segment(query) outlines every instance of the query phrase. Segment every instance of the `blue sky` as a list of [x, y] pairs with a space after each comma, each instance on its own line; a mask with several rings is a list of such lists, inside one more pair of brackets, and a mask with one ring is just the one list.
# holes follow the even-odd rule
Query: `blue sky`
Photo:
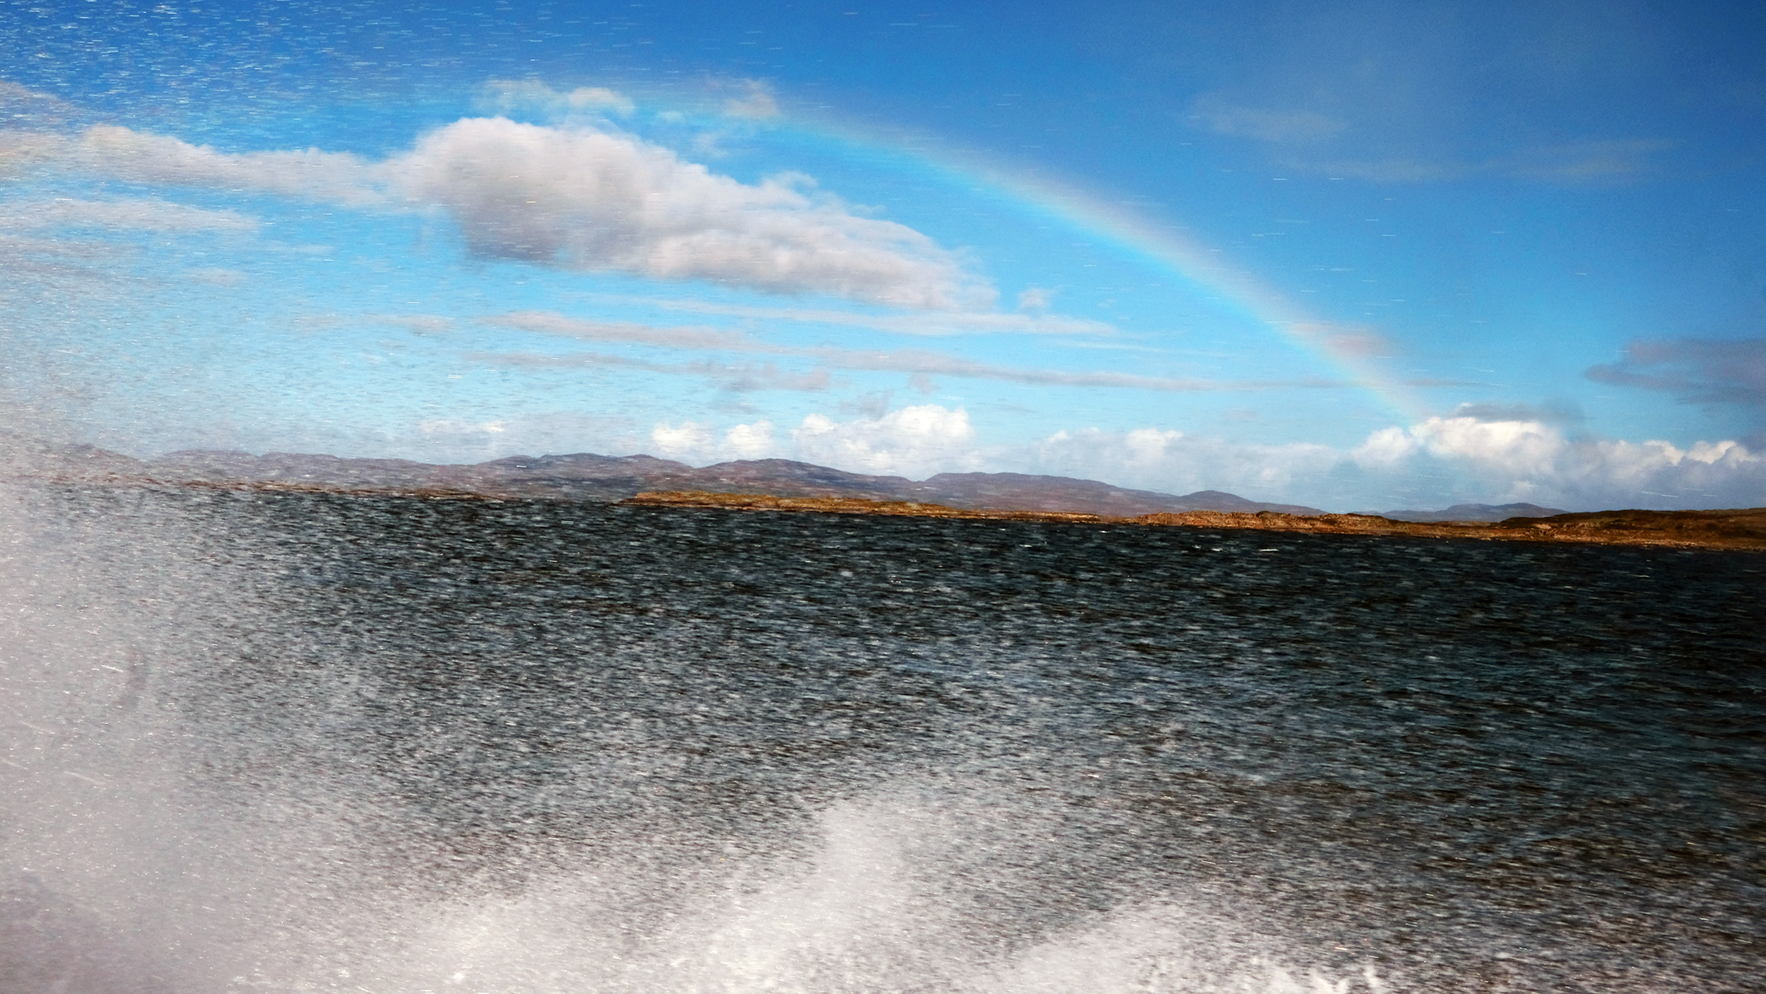
[[0, 412], [20, 428], [142, 455], [193, 447], [472, 461], [519, 453], [649, 453], [696, 463], [775, 456], [916, 478], [947, 470], [1049, 472], [1178, 493], [1208, 488], [1347, 511], [1527, 500], [1566, 508], [1766, 505], [1766, 10], [1756, 5], [1532, 4], [423, 4], [3, 2], [0, 7]]

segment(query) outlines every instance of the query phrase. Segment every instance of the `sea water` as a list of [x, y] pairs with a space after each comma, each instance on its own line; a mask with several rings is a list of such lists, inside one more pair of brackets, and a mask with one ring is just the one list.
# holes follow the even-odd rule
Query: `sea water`
[[1766, 969], [1766, 558], [1755, 554], [1124, 527], [187, 490], [47, 488], [6, 493], [0, 585], [0, 990], [25, 994], [359, 991], [375, 994], [656, 992], [1753, 991]]

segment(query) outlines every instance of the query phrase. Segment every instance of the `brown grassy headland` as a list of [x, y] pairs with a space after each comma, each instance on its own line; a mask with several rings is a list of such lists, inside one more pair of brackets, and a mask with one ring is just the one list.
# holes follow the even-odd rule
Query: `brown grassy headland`
[[1766, 508], [1698, 511], [1621, 510], [1562, 514], [1543, 518], [1512, 518], [1499, 522], [1404, 522], [1371, 515], [1349, 514], [1298, 515], [1267, 511], [1257, 513], [1200, 511], [1120, 517], [1052, 511], [1000, 511], [961, 509], [936, 504], [827, 497], [786, 497], [694, 491], [643, 492], [620, 503], [638, 506], [718, 508], [736, 510], [1156, 526], [1172, 526], [1328, 534], [1387, 535], [1469, 540], [1488, 540], [1766, 551]]

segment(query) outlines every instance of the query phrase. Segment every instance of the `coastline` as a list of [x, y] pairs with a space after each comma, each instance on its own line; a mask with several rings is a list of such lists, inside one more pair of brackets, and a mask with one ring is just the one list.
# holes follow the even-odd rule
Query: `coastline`
[[1766, 552], [1766, 508], [1690, 511], [1625, 510], [1569, 513], [1543, 518], [1513, 518], [1498, 522], [1405, 522], [1372, 515], [1350, 514], [1297, 515], [1271, 511], [1249, 512], [1195, 511], [1118, 517], [1072, 512], [962, 509], [933, 504], [853, 498], [796, 497], [691, 491], [656, 491], [642, 493], [618, 502], [626, 506], [698, 508], [763, 512], [814, 513], [1093, 524], [1192, 527], [1243, 530], [1566, 544], [1590, 544]]
[[1253, 512], [1200, 510], [1115, 516], [1073, 511], [958, 508], [934, 503], [832, 496], [790, 496], [693, 490], [644, 491], [622, 499], [610, 500], [527, 492], [514, 488], [423, 486], [359, 486], [279, 480], [171, 480], [112, 475], [100, 477], [45, 474], [27, 482], [65, 486], [135, 487], [467, 501], [582, 500], [619, 506], [984, 520], [1150, 527], [1184, 527], [1294, 533], [1408, 537], [1472, 541], [1507, 541], [1543, 544], [1587, 544], [1766, 553], [1766, 508], [1658, 511], [1633, 509], [1567, 513], [1541, 518], [1511, 518], [1497, 522], [1410, 522], [1357, 513], [1294, 514], [1269, 510]]

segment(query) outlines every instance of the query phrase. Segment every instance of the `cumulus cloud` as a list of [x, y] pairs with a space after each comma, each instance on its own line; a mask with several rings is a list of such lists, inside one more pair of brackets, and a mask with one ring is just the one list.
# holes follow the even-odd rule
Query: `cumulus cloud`
[[78, 137], [19, 132], [0, 135], [0, 167], [58, 163], [133, 182], [208, 187], [300, 197], [352, 206], [439, 209], [457, 221], [470, 250], [480, 256], [579, 270], [620, 272], [658, 279], [723, 282], [780, 294], [818, 293], [896, 307], [944, 309], [988, 307], [996, 296], [990, 286], [966, 270], [959, 256], [905, 225], [857, 214], [795, 174], [746, 185], [635, 137], [588, 126], [540, 126], [494, 117], [463, 119], [426, 134], [410, 152], [380, 162], [319, 150], [230, 153], [120, 126], [94, 126]]
[[763, 421], [735, 425], [719, 435], [711, 426], [691, 421], [684, 421], [677, 425], [664, 422], [656, 424], [651, 433], [651, 441], [659, 453], [665, 457], [702, 464], [737, 459], [756, 459], [774, 455], [775, 443], [770, 422]]
[[837, 422], [822, 414], [809, 415], [791, 435], [798, 458], [851, 471], [922, 478], [939, 472], [974, 469], [978, 458], [974, 447], [975, 433], [965, 408], [948, 409], [934, 403], [897, 409], [879, 417]]
[[1634, 342], [1629, 345], [1621, 362], [1592, 366], [1584, 375], [1599, 382], [1670, 392], [1689, 403], [1733, 403], [1766, 408], [1766, 338], [1728, 340], [1686, 339]]
[[1559, 427], [1537, 420], [1490, 420], [1459, 416], [1431, 418], [1409, 427], [1389, 427], [1372, 432], [1358, 445], [1347, 449], [1304, 443], [1273, 445], [1240, 442], [1150, 427], [1120, 433], [1093, 429], [1056, 432], [1019, 456], [1026, 469], [1178, 494], [1219, 489], [1257, 500], [1290, 502], [1339, 509], [1376, 510], [1404, 506], [1446, 507], [1454, 503], [1527, 501], [1572, 509], [1766, 506], [1766, 455], [1733, 440], [1679, 447], [1664, 441], [1631, 441], [1567, 436]]
[[1348, 455], [1360, 468], [1388, 473], [1415, 472], [1424, 459], [1464, 472], [1479, 482], [1491, 503], [1523, 500], [1580, 508], [1754, 506], [1766, 504], [1766, 454], [1756, 453], [1737, 441], [1701, 442], [1682, 448], [1660, 439], [1639, 442], [1568, 436], [1556, 427], [1537, 420], [1483, 420], [1473, 417], [1431, 418], [1407, 429], [1394, 427], [1376, 431]]
[[937, 308], [985, 303], [992, 293], [965, 273], [955, 257], [905, 225], [854, 215], [833, 199], [816, 197], [802, 183], [773, 178], [750, 186], [677, 158], [671, 151], [624, 136], [595, 131], [549, 128], [494, 118], [462, 120], [423, 137], [413, 152], [390, 164], [407, 195], [444, 206], [458, 221], [475, 254], [587, 270], [612, 270], [656, 278], [722, 281], [779, 293], [826, 293], [895, 306]]
[[1488, 421], [1463, 416], [1447, 418], [1432, 418], [1407, 430], [1391, 428], [1375, 432], [1351, 456], [1364, 466], [1392, 465], [1422, 450], [1438, 458], [1463, 461], [1486, 467], [1505, 477], [1529, 479], [1551, 472], [1564, 449], [1565, 439], [1557, 430], [1537, 421]]
[[724, 440], [726, 447], [740, 458], [747, 459], [761, 458], [771, 452], [773, 447], [772, 428], [771, 423], [763, 420], [752, 424], [738, 424], [726, 432]]

